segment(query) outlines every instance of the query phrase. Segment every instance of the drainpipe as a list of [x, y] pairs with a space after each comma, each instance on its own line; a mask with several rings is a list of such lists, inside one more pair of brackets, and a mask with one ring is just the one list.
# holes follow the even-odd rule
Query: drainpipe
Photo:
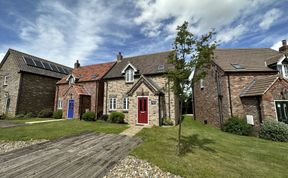
[[160, 93], [158, 96], [158, 111], [159, 119], [158, 117], [159, 125], [160, 127], [162, 125], [161, 116], [161, 102]]
[[99, 90], [98, 92], [99, 88], [99, 83], [101, 82], [97, 81], [96, 80], [96, 84], [95, 91], [96, 89], [95, 94], [95, 109], [96, 117], [98, 120], [98, 96]]
[[215, 66], [216, 82], [217, 89], [218, 105], [219, 115], [220, 127], [222, 131], [223, 129], [223, 115], [222, 100], [223, 97], [221, 93], [221, 88], [219, 78], [219, 74], [217, 68], [217, 66]]
[[260, 97], [262, 96], [257, 96], [257, 106], [259, 118], [259, 122], [262, 123], [263, 123], [262, 116], [261, 104], [261, 100]]
[[105, 113], [107, 116], [108, 112], [107, 113], [108, 109], [107, 106], [108, 108], [108, 102], [107, 104], [108, 98], [108, 81], [104, 82], [106, 83], [106, 91], [105, 89], [106, 97], [105, 98], [106, 102]]
[[[55, 101], [54, 107], [55, 105], [54, 110], [55, 111], [57, 111], [58, 105], [58, 100], [59, 90], [59, 86], [56, 85], [56, 93], [54, 103]], [[62, 101], [63, 103], [63, 98]]]
[[193, 112], [192, 110], [193, 114], [193, 119], [196, 120], [196, 113], [195, 108], [196, 110], [195, 105], [195, 99], [194, 88], [194, 84], [192, 84], [192, 106], [193, 104], [192, 108]]
[[233, 116], [233, 107], [232, 109], [233, 106], [232, 105], [231, 92], [230, 76], [228, 73], [228, 90], [229, 96], [230, 110], [230, 114], [232, 118]]

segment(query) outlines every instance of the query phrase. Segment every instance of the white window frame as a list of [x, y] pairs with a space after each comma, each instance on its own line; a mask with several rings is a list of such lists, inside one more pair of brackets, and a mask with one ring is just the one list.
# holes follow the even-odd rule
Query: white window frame
[[63, 109], [63, 101], [60, 97], [58, 100], [58, 105], [57, 109]]
[[200, 88], [203, 89], [204, 89], [204, 79], [200, 79]]
[[129, 110], [129, 97], [124, 97], [123, 100], [123, 110]]
[[3, 85], [5, 86], [9, 85], [7, 84], [8, 78], [8, 76], [4, 76], [4, 78]]
[[116, 97], [112, 97], [110, 98], [109, 99], [109, 110], [114, 111], [112, 110], [116, 110], [117, 106], [117, 101]]
[[288, 64], [283, 64], [283, 76], [284, 78], [288, 78]]
[[134, 82], [134, 70], [131, 68], [130, 68], [126, 70], [125, 75], [125, 79], [126, 83]]

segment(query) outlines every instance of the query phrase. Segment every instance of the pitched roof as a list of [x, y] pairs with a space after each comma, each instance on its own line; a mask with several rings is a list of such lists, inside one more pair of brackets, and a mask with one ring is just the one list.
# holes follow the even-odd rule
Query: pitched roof
[[[117, 61], [113, 68], [105, 75], [104, 79], [117, 78], [123, 77], [122, 71], [129, 63], [135, 67], [139, 71], [134, 75], [139, 75], [160, 74], [165, 72], [165, 70], [173, 67], [173, 65], [168, 63], [169, 56], [173, 51], [171, 50], [169, 51], [161, 52], [157, 53], [144, 55], [124, 58], [120, 61]], [[163, 65], [164, 69], [160, 70], [159, 71], [158, 67]]]
[[[22, 72], [27, 72], [39, 75], [41, 75], [60, 79], [61, 78], [71, 71], [71, 68], [68, 67], [60, 64], [56, 63], [25, 53], [13, 49], [9, 49], [6, 54], [4, 58], [1, 63], [1, 67], [5, 61], [6, 61], [8, 56], [10, 55], [14, 56], [10, 59], [13, 59], [18, 67], [19, 71]], [[32, 60], [32, 64], [27, 64], [24, 58], [29, 58]], [[33, 61], [39, 61], [41, 65], [41, 67], [37, 67]], [[46, 69], [43, 65], [42, 66], [43, 62], [48, 64], [49, 68], [50, 69]], [[49, 65], [57, 66], [57, 68], [53, 70]], [[60, 71], [59, 71], [57, 70], [58, 68]], [[59, 69], [59, 68], [61, 68], [61, 70]]]
[[277, 75], [273, 75], [271, 76], [263, 76], [255, 77], [255, 78], [252, 82], [248, 84], [240, 94], [240, 97], [255, 96], [263, 95], [279, 78], [279, 76]]
[[139, 86], [143, 83], [156, 95], [157, 95], [162, 93], [162, 89], [151, 79], [144, 77], [146, 76], [141, 75], [140, 79], [133, 85], [127, 93], [130, 96], [136, 91]]
[[[271, 72], [275, 70], [271, 69], [265, 65], [265, 61], [274, 56], [278, 55], [280, 53], [279, 52], [269, 48], [236, 48], [228, 49], [230, 48], [224, 49], [225, 48], [221, 49], [216, 49], [215, 48], [213, 61], [223, 70], [227, 72], [258, 72], [256, 71]], [[235, 67], [231, 64], [237, 64], [241, 67], [239, 68]]]
[[74, 88], [76, 93], [79, 95], [90, 95], [87, 90], [86, 90], [84, 86], [78, 85], [73, 85], [73, 89]]
[[[81, 82], [94, 81], [102, 79], [104, 75], [108, 72], [115, 63], [116, 62], [108, 62], [110, 63], [93, 64], [95, 65], [82, 66], [78, 68], [72, 70], [72, 75], [76, 78], [77, 82]], [[64, 76], [57, 84], [64, 84], [69, 82], [66, 80], [68, 76]]]

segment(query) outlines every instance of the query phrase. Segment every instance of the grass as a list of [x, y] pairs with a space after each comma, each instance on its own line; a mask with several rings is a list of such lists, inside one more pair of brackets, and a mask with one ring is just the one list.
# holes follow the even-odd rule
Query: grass
[[99, 121], [91, 122], [81, 121], [77, 119], [72, 120], [67, 120], [55, 122], [36, 124], [24, 126], [15, 127], [11, 128], [0, 128], [0, 140], [14, 140], [12, 141], [21, 140], [42, 139], [46, 139], [51, 140], [56, 139], [62, 137], [74, 135], [78, 135], [85, 132], [93, 132], [112, 133], [117, 134], [128, 128], [128, 125], [120, 124], [113, 124]]
[[144, 129], [138, 134], [145, 142], [133, 150], [131, 154], [141, 159], [144, 159], [158, 166], [162, 169], [184, 177], [274, 177], [287, 177], [288, 173], [287, 164], [288, 166], [288, 143], [274, 142], [253, 137], [240, 136], [227, 133], [221, 131], [208, 125], [204, 125], [191, 119], [190, 117], [186, 117], [183, 123], [183, 128], [182, 132], [183, 138], [183, 152], [181, 156], [176, 156], [177, 135], [178, 127], [172, 127], [168, 128], [160, 127], [156, 127], [149, 129]]

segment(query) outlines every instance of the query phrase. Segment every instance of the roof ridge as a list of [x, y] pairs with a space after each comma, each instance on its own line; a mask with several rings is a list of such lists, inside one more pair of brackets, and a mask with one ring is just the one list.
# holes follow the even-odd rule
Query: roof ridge
[[117, 63], [115, 61], [111, 61], [109, 62], [105, 62], [101, 63], [93, 64], [82, 66], [80, 66], [80, 68], [83, 67], [95, 66], [99, 65], [108, 64]]
[[126, 60], [131, 58], [142, 57], [142, 56], [145, 57], [143, 56], [155, 55], [169, 52], [176, 51], [172, 49], [173, 50], [170, 50], [159, 52], [152, 53], [140, 55], [132, 56], [124, 57], [123, 60]]
[[276, 51], [276, 50], [269, 48], [217, 48], [214, 50], [232, 50], [230, 49], [237, 50], [244, 50], [251, 49], [249, 50], [262, 49], [269, 49], [275, 51]]

